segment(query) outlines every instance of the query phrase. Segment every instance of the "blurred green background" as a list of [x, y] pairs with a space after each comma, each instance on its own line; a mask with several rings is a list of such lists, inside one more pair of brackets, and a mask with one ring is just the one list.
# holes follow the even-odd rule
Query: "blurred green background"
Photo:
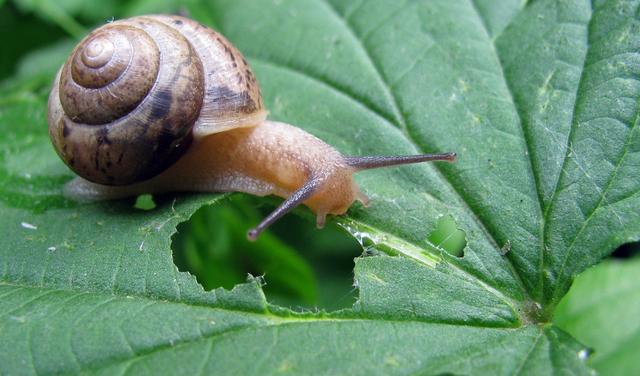
[[[246, 240], [246, 231], [271, 211], [281, 200], [274, 197], [262, 199], [243, 194], [227, 195], [223, 203], [201, 208], [189, 221], [178, 226], [178, 232], [173, 239], [174, 261], [180, 270], [192, 272], [207, 291], [221, 286], [230, 290], [236, 284], [244, 282], [248, 273], [265, 278], [264, 290], [268, 300], [297, 310], [324, 309], [331, 311], [351, 306], [357, 298], [353, 277], [354, 258], [377, 253], [364, 238], [361, 243], [343, 230], [332, 217], [328, 218], [326, 229], [315, 229], [315, 217], [307, 208], [300, 208], [280, 220], [260, 237], [259, 242], [251, 243]], [[205, 1], [145, 0], [106, 0], [98, 2], [82, 0], [0, 0], [0, 37], [4, 48], [0, 58], [0, 105], [8, 105], [27, 96], [47, 97], [55, 73], [76, 43], [94, 28], [110, 20], [151, 13], [167, 13], [184, 15], [217, 28]], [[457, 229], [452, 217], [444, 217], [439, 219], [438, 228], [428, 239], [431, 243], [460, 256], [465, 243], [465, 233]], [[142, 196], [137, 203], [140, 210], [153, 210], [154, 204], [151, 196]]]

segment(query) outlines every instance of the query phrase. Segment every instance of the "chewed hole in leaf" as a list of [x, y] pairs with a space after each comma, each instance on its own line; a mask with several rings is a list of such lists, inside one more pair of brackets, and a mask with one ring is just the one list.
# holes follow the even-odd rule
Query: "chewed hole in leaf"
[[138, 196], [134, 205], [135, 208], [143, 210], [151, 210], [155, 208], [156, 204], [154, 200], [152, 195], [148, 194], [144, 194], [139, 196]]
[[466, 233], [458, 228], [454, 219], [450, 214], [439, 218], [436, 230], [428, 237], [428, 240], [437, 247], [444, 250], [450, 254], [457, 256], [462, 256], [464, 247], [466, 246]]
[[292, 214], [283, 217], [261, 234], [258, 242], [248, 242], [245, 233], [274, 208], [269, 205], [262, 206], [260, 200], [249, 195], [235, 194], [230, 199], [200, 209], [187, 221], [178, 226], [178, 233], [174, 236], [172, 245], [174, 260], [179, 270], [196, 276], [197, 280], [207, 291], [221, 287], [228, 289], [245, 282], [248, 274], [255, 276], [263, 276], [265, 283], [263, 289], [269, 303], [290, 307], [295, 310], [323, 308], [329, 311], [349, 307], [354, 303], [357, 292], [353, 287], [354, 258], [361, 254], [362, 249], [354, 239], [327, 226], [324, 230], [316, 230], [314, 222]]

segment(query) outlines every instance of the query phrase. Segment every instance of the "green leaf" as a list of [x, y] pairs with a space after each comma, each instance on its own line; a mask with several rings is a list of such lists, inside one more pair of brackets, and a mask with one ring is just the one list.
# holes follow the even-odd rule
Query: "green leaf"
[[[547, 351], [554, 352], [539, 328], [531, 327], [515, 330], [495, 329], [388, 321], [306, 319], [284, 318], [144, 299], [37, 288], [1, 286], [3, 312], [10, 312], [3, 321], [2, 367], [3, 371], [21, 369], [21, 364], [29, 363], [32, 372], [40, 374], [57, 373], [71, 374], [86, 371], [97, 374], [194, 374], [199, 373], [216, 375], [241, 374], [272, 374], [283, 372], [311, 374], [342, 373], [364, 375], [373, 373], [404, 374], [420, 372], [427, 363], [430, 371], [438, 373], [515, 373], [521, 365], [521, 354], [528, 353], [531, 358], [544, 357]], [[535, 364], [535, 370], [549, 372], [549, 364]], [[402, 346], [389, 346], [398, 337], [402, 338]], [[514, 356], [503, 361], [504, 349]], [[313, 336], [316, 341], [301, 341], [301, 337]], [[459, 355], [468, 359], [460, 362]]]
[[[218, 205], [227, 195], [175, 193], [156, 197], [145, 209], [133, 199], [85, 204], [63, 196], [63, 185], [74, 177], [49, 145], [45, 109], [49, 81], [74, 44], [64, 41], [27, 54], [16, 75], [0, 84], [0, 232], [0, 335], [0, 373], [15, 374], [192, 374], [330, 374], [590, 374], [587, 345], [603, 349], [609, 362], [626, 358], [625, 350], [593, 341], [577, 329], [584, 315], [560, 307], [561, 327], [552, 324], [552, 313], [577, 275], [602, 260], [619, 245], [640, 239], [638, 102], [639, 1], [539, 0], [525, 4], [517, 0], [360, 1], [356, 0], [229, 0], [189, 1], [185, 7], [170, 0], [158, 4], [143, 0], [103, 11], [76, 0], [58, 8], [88, 24], [120, 14], [190, 9], [192, 17], [218, 29], [243, 52], [256, 72], [271, 119], [288, 122], [313, 133], [347, 155], [389, 155], [456, 151], [460, 158], [455, 164], [435, 163], [357, 173], [355, 180], [373, 201], [369, 209], [355, 203], [345, 216], [329, 218], [328, 224], [342, 228], [366, 247], [366, 256], [355, 260], [354, 277], [359, 296], [354, 306], [334, 312], [299, 312], [270, 302], [263, 290], [264, 281], [303, 300], [314, 300], [318, 290], [311, 264], [270, 234], [248, 249], [237, 239], [251, 210], [236, 203], [242, 214], [216, 216], [215, 222], [205, 212], [196, 214], [185, 241], [192, 263], [221, 243], [231, 250], [211, 270], [197, 269], [199, 281], [227, 286], [206, 291], [193, 275], [177, 269], [170, 246], [178, 224], [189, 220], [200, 207]], [[463, 257], [450, 254], [430, 242], [441, 218], [452, 218], [467, 240]], [[251, 259], [266, 276], [240, 282], [232, 256]], [[587, 297], [596, 304], [612, 297], [603, 292]], [[46, 7], [29, 10], [46, 19]], [[0, 38], [20, 40], [20, 31]], [[305, 208], [296, 211], [303, 217], [313, 217]], [[586, 303], [569, 301], [569, 308]]]
[[591, 365], [602, 375], [611, 375], [636, 374], [640, 366], [637, 355], [640, 350], [640, 318], [634, 313], [640, 311], [640, 257], [629, 260], [609, 260], [594, 268], [586, 271], [578, 277], [568, 294], [558, 306], [553, 317], [558, 324], [586, 345], [596, 349]]

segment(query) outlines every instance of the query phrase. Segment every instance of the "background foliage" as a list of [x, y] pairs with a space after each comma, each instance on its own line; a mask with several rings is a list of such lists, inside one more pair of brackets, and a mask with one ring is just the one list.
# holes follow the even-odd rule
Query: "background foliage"
[[[7, 235], [0, 244], [0, 374], [92, 373], [119, 374], [231, 373], [356, 374], [533, 374], [568, 373], [637, 374], [640, 326], [637, 251], [626, 245], [628, 258], [598, 263], [621, 245], [638, 240], [640, 232], [638, 102], [640, 31], [637, 1], [382, 1], [299, 0], [105, 1], [99, 7], [89, 1], [0, 1], [0, 32], [6, 52], [0, 56], [0, 231]], [[245, 196], [177, 194], [84, 205], [62, 195], [62, 186], [73, 177], [51, 149], [46, 130], [45, 103], [53, 76], [77, 41], [104, 21], [147, 13], [185, 14], [222, 32], [245, 54], [258, 76], [271, 117], [306, 129], [349, 155], [398, 154], [457, 150], [461, 159], [455, 164], [432, 164], [361, 173], [355, 178], [374, 203], [370, 209], [355, 204], [345, 217], [331, 217], [326, 230], [314, 230], [312, 213], [303, 208], [284, 218], [256, 244], [247, 244], [244, 233], [280, 201]]]

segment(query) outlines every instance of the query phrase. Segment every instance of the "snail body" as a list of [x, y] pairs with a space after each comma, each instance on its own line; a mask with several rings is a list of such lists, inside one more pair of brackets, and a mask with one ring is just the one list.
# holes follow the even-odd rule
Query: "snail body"
[[368, 207], [370, 202], [354, 182], [352, 174], [367, 169], [436, 160], [455, 161], [455, 153], [390, 157], [347, 157], [314, 136], [288, 124], [268, 121], [258, 83], [249, 65], [237, 49], [220, 34], [194, 21], [176, 16], [155, 15], [138, 17], [109, 23], [88, 35], [73, 51], [54, 81], [48, 104], [49, 132], [55, 149], [63, 161], [80, 176], [64, 187], [67, 195], [82, 200], [106, 200], [148, 193], [154, 194], [178, 191], [223, 192], [241, 191], [261, 196], [273, 194], [286, 198], [283, 203], [247, 235], [254, 241], [263, 229], [302, 202], [317, 213], [317, 226], [322, 229], [327, 214], [343, 214], [356, 199]]

